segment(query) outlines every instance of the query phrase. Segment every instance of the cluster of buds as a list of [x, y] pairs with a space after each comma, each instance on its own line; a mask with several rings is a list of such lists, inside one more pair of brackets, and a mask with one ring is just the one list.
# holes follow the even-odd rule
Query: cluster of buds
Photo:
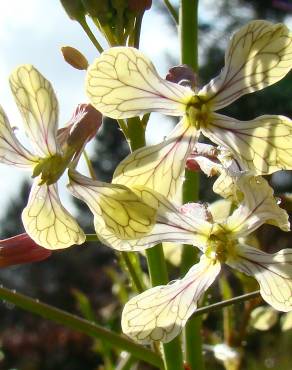
[[79, 22], [80, 23], [84, 23], [86, 15], [90, 17], [101, 32], [105, 37], [111, 46], [118, 45], [125, 45], [127, 39], [133, 30], [135, 25], [146, 10], [150, 9], [153, 0], [72, 0], [60, 0], [63, 6], [70, 18]]

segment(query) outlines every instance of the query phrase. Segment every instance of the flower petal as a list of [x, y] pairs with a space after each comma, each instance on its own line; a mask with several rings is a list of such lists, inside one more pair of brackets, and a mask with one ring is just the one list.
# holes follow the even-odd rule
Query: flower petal
[[196, 140], [197, 132], [195, 127], [189, 125], [187, 119], [183, 119], [169, 135], [165, 141], [159, 144], [139, 149], [133, 152], [120, 163], [114, 174], [113, 183], [126, 185], [128, 187], [140, 185], [156, 191], [170, 199], [175, 199], [180, 191], [185, 169], [186, 160], [193, 147]]
[[292, 310], [292, 249], [284, 249], [274, 254], [268, 254], [262, 251], [245, 245], [240, 245], [238, 248], [236, 257], [227, 263], [232, 267], [235, 268], [248, 275], [254, 276], [260, 285], [260, 292], [264, 300], [277, 310], [287, 312]]
[[206, 128], [202, 129], [203, 134], [209, 138], [214, 142], [228, 149], [239, 163], [242, 170], [250, 171], [253, 175], [266, 175], [282, 169], [292, 169], [292, 121], [288, 118], [284, 116], [268, 115], [261, 116], [251, 121], [239, 121], [233, 118], [213, 113], [211, 121]]
[[245, 94], [260, 90], [275, 83], [281, 79], [290, 71], [292, 64], [292, 39], [288, 29], [284, 24], [273, 24], [269, 22], [261, 20], [257, 20], [249, 23], [234, 34], [225, 55], [225, 66], [221, 73], [202, 89], [198, 94], [206, 97], [211, 103], [214, 110], [220, 109], [230, 104], [241, 96]]
[[197, 302], [201, 296], [210, 286], [220, 272], [220, 263], [212, 260], [203, 255], [198, 263], [191, 268], [184, 278], [175, 281], [167, 285], [154, 287], [131, 299], [125, 306], [122, 315], [122, 329], [124, 333], [142, 344], [148, 344], [155, 341], [169, 342], [179, 334], [185, 325], [187, 320], [197, 307]]
[[43, 157], [51, 156], [60, 151], [56, 139], [58, 115], [58, 105], [56, 97], [50, 82], [43, 77], [32, 65], [21, 65], [10, 75], [10, 86], [14, 96], [15, 100], [24, 120], [24, 128], [37, 154]]
[[274, 197], [274, 192], [266, 180], [261, 177], [242, 176], [238, 181], [237, 185], [244, 195], [244, 199], [240, 206], [238, 207], [228, 219], [226, 225], [227, 229], [234, 233], [236, 233], [238, 237], [247, 235], [259, 227], [264, 223], [269, 223], [277, 226], [285, 231], [289, 231], [290, 229], [287, 212], [283, 209], [279, 207]]
[[186, 105], [193, 95], [192, 90], [188, 88], [162, 79], [149, 59], [137, 49], [128, 47], [114, 47], [102, 53], [89, 68], [87, 74], [86, 88], [91, 104], [102, 113], [107, 116], [115, 119], [132, 117], [155, 111], [170, 115], [177, 116], [183, 115], [186, 109]]
[[193, 244], [199, 247], [203, 247], [212, 229], [212, 225], [204, 220], [197, 218], [192, 218], [180, 212], [179, 208], [168, 201], [164, 196], [149, 189], [140, 187], [130, 189], [122, 185], [108, 184], [90, 179], [81, 175], [76, 172], [70, 171], [70, 183], [68, 187], [72, 194], [86, 203], [94, 215], [94, 219], [95, 229], [98, 236], [103, 243], [115, 249], [125, 251], [140, 251], [153, 246], [164, 241]]
[[38, 244], [48, 249], [57, 249], [66, 248], [76, 244], [81, 244], [85, 242], [85, 235], [75, 220], [62, 205], [59, 197], [56, 184], [48, 186], [44, 185], [38, 186], [39, 179], [36, 179], [32, 187], [28, 203], [22, 214], [22, 218], [25, 229], [31, 238]]
[[16, 137], [9, 123], [9, 121], [4, 111], [0, 105], [0, 162], [10, 165], [16, 166], [22, 168], [31, 168], [36, 164], [37, 158], [35, 157], [27, 150], [22, 146]]

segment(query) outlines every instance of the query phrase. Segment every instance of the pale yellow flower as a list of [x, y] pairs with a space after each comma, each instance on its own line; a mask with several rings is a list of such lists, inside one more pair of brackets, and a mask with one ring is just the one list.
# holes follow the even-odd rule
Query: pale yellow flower
[[70, 158], [65, 158], [57, 140], [58, 106], [57, 100], [51, 84], [31, 65], [22, 65], [15, 69], [10, 78], [10, 85], [17, 105], [22, 116], [24, 129], [32, 146], [34, 153], [24, 148], [15, 135], [4, 111], [0, 106], [0, 162], [10, 165], [30, 170], [35, 178], [32, 187], [27, 205], [22, 213], [23, 224], [28, 235], [40, 246], [50, 249], [66, 248], [74, 244], [82, 244], [85, 240], [85, 235], [75, 220], [62, 205], [58, 194], [57, 181], [67, 167]]
[[250, 121], [240, 121], [214, 112], [227, 106], [244, 94], [260, 90], [279, 81], [290, 71], [292, 64], [292, 35], [284, 24], [273, 24], [267, 21], [257, 20], [249, 23], [233, 35], [225, 54], [225, 66], [218, 76], [200, 90], [194, 91], [188, 87], [173, 83], [162, 79], [149, 59], [141, 52], [133, 48], [117, 47], [105, 51], [89, 68], [87, 74], [86, 90], [92, 104], [105, 115], [117, 119], [133, 117], [152, 112], [158, 112], [169, 115], [184, 117], [163, 143], [137, 150], [123, 161], [116, 170], [113, 182], [131, 187], [135, 185], [142, 185], [157, 191], [169, 198], [176, 197], [182, 181], [186, 160], [200, 132], [230, 152], [243, 170], [248, 171], [253, 175], [266, 175], [281, 169], [292, 169], [292, 124], [290, 119], [283, 116], [265, 115]]

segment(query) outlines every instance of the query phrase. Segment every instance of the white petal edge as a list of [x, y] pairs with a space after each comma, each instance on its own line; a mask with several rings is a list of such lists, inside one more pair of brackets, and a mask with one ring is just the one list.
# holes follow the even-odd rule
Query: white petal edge
[[260, 286], [260, 292], [263, 299], [274, 308], [280, 311], [287, 312], [292, 310], [292, 249], [284, 249], [274, 254], [268, 254], [260, 250], [244, 245], [238, 246], [236, 255], [233, 260], [228, 261], [228, 263], [231, 267], [235, 268], [248, 275], [256, 278]]
[[9, 121], [4, 111], [0, 105], [0, 162], [5, 164], [27, 169], [31, 169], [36, 163], [38, 158], [34, 156], [28, 150], [23, 147], [16, 137], [9, 123]]
[[220, 271], [220, 263], [212, 260], [203, 255], [198, 263], [191, 268], [184, 278], [172, 282], [167, 285], [154, 287], [133, 298], [125, 305], [122, 315], [122, 329], [125, 334], [142, 344], [149, 344], [155, 341], [169, 342], [179, 334], [185, 325], [188, 319], [196, 309], [198, 300], [214, 281]]

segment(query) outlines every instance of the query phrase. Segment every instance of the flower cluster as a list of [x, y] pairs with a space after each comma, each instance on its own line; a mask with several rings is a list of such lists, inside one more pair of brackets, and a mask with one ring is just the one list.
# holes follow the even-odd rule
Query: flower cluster
[[[11, 87], [25, 122], [25, 129], [35, 150], [35, 154], [29, 153], [17, 140], [1, 110], [0, 147], [0, 158], [2, 162], [32, 169], [35, 179], [29, 202], [23, 213], [23, 221], [27, 232], [36, 242], [47, 248], [58, 248], [84, 242], [84, 234], [75, 221], [61, 205], [57, 193], [56, 182], [68, 167], [69, 191], [87, 204], [93, 213], [96, 233], [106, 245], [120, 251], [142, 251], [164, 241], [190, 244], [202, 251], [200, 261], [190, 269], [184, 277], [168, 285], [151, 288], [131, 299], [125, 306], [122, 316], [122, 329], [129, 336], [144, 344], [154, 341], [168, 342], [180, 333], [187, 320], [196, 309], [198, 300], [220, 273], [221, 265], [226, 264], [258, 280], [263, 299], [277, 310], [292, 311], [292, 249], [285, 249], [271, 255], [248, 245], [245, 238], [264, 223], [269, 223], [289, 232], [288, 214], [277, 203], [272, 189], [262, 176], [284, 169], [292, 169], [292, 123], [289, 118], [277, 115], [265, 115], [249, 121], [240, 121], [216, 112], [245, 94], [260, 90], [280, 80], [290, 71], [292, 64], [292, 35], [283, 24], [274, 24], [264, 21], [253, 21], [236, 32], [231, 39], [225, 55], [225, 65], [220, 74], [201, 89], [161, 78], [150, 60], [137, 49], [126, 47], [114, 47], [102, 53], [87, 70], [86, 89], [92, 106], [106, 116], [116, 119], [125, 119], [153, 112], [183, 117], [163, 142], [136, 150], [121, 162], [114, 173], [112, 185], [85, 177], [77, 172], [75, 164], [86, 143], [93, 135], [85, 133], [81, 143], [77, 140], [79, 133], [61, 145], [56, 136], [57, 106], [55, 95], [48, 82], [31, 66], [21, 66], [11, 75]], [[181, 205], [179, 201], [186, 163], [196, 163], [209, 174], [220, 173], [214, 190], [235, 202], [235, 211], [223, 220], [218, 218], [209, 207], [198, 204]], [[217, 146], [204, 147], [198, 141], [201, 133]]]
[[[144, 344], [156, 341], [168, 342], [178, 334], [196, 308], [200, 297], [216, 278], [223, 263], [255, 277], [259, 284], [262, 298], [279, 311], [288, 311], [292, 310], [292, 250], [286, 249], [271, 255], [247, 245], [245, 237], [264, 223], [271, 223], [288, 232], [289, 226], [287, 213], [278, 204], [268, 183], [262, 176], [284, 169], [292, 169], [292, 121], [287, 117], [276, 115], [264, 115], [249, 121], [240, 121], [216, 112], [245, 94], [260, 90], [279, 81], [290, 71], [292, 64], [292, 37], [288, 29], [282, 24], [274, 25], [265, 21], [253, 21], [236, 32], [231, 39], [225, 55], [225, 65], [220, 74], [201, 89], [194, 89], [185, 84], [176, 83], [160, 77], [150, 60], [142, 53], [134, 48], [116, 47], [106, 51], [88, 68], [86, 87], [91, 104], [106, 116], [117, 119], [128, 118], [154, 112], [183, 117], [174, 129], [162, 143], [136, 150], [120, 163], [114, 174], [112, 186], [85, 179], [72, 172], [69, 188], [75, 196], [87, 203], [94, 215], [96, 231], [104, 243], [117, 250], [130, 251], [139, 251], [161, 242], [175, 242], [191, 244], [199, 248], [202, 253], [199, 263], [193, 266], [183, 278], [165, 286], [154, 287], [131, 299], [124, 308], [122, 318], [122, 329], [129, 336]], [[225, 197], [231, 197], [237, 207], [231, 215], [224, 220], [217, 221], [210, 210], [197, 204], [178, 205], [185, 167], [201, 144], [197, 142], [201, 133], [217, 146], [200, 149], [210, 151], [214, 158], [195, 158], [208, 174], [220, 174], [213, 189]]]

